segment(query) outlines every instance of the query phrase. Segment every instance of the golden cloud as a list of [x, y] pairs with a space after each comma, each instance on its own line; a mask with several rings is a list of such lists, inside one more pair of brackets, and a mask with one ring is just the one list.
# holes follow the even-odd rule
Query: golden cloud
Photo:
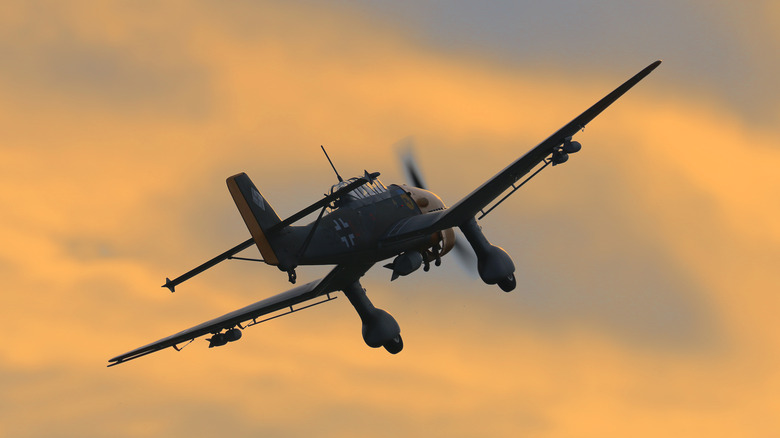
[[[481, 285], [464, 285], [436, 272], [386, 285], [384, 272], [365, 279], [370, 295], [399, 318], [406, 336], [406, 351], [391, 358], [361, 344], [358, 318], [343, 300], [249, 330], [241, 343], [210, 351], [200, 340], [181, 352], [165, 351], [116, 368], [103, 369], [106, 358], [284, 289], [285, 281], [274, 271], [234, 265], [217, 267], [172, 295], [159, 288], [163, 278], [244, 240], [246, 233], [221, 181], [233, 172], [247, 170], [280, 211], [292, 212], [318, 197], [333, 178], [315, 148], [325, 142], [346, 173], [395, 167], [391, 144], [411, 133], [418, 136], [430, 180], [457, 199], [606, 93], [633, 71], [592, 78], [544, 71], [512, 71], [420, 48], [388, 26], [343, 10], [301, 5], [171, 5], [144, 12], [134, 6], [70, 4], [48, 12], [33, 8], [4, 18], [35, 30], [25, 42], [2, 36], [27, 70], [64, 65], [51, 47], [80, 55], [64, 63], [73, 76], [53, 79], [52, 72], [15, 70], [0, 82], [3, 139], [0, 167], [0, 272], [5, 280], [1, 314], [7, 328], [0, 355], [4, 431], [17, 437], [108, 432], [128, 436], [213, 434], [256, 435], [260, 430], [292, 435], [422, 435], [655, 436], [672, 428], [690, 435], [772, 435], [778, 428], [765, 421], [778, 408], [778, 337], [774, 330], [778, 255], [776, 152], [771, 146], [777, 130], [751, 124], [714, 104], [663, 90], [666, 64], [587, 128], [582, 155], [534, 183], [490, 218], [490, 238], [519, 246], [517, 234], [529, 234], [524, 246], [506, 247], [524, 262], [530, 284], [522, 294], [505, 295]], [[573, 298], [539, 282], [591, 293], [599, 284], [636, 286], [631, 277], [651, 268], [678, 292], [687, 286], [665, 268], [677, 269], [696, 286], [689, 300], [711, 319], [711, 337], [678, 345], [648, 344], [610, 331], [629, 330], [630, 322], [598, 323], [627, 311], [620, 297], [641, 297], [643, 305], [661, 307], [652, 323], [674, 325], [692, 314], [663, 308], [670, 296], [609, 290], [563, 312], [554, 302]], [[544, 289], [555, 323], [544, 327], [529, 316]], [[549, 219], [575, 213], [578, 233], [556, 235]], [[563, 276], [554, 264], [565, 254], [586, 254]], [[630, 273], [603, 271], [618, 258]], [[656, 251], [651, 267], [638, 262], [649, 249]], [[80, 74], [94, 72], [94, 84]]]

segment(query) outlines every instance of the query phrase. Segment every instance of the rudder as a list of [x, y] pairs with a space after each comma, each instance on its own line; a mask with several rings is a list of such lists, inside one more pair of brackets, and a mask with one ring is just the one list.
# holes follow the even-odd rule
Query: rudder
[[271, 265], [279, 265], [279, 260], [266, 235], [271, 228], [281, 222], [281, 220], [270, 205], [260, 193], [245, 172], [227, 178], [226, 183], [236, 205], [243, 219], [265, 262]]

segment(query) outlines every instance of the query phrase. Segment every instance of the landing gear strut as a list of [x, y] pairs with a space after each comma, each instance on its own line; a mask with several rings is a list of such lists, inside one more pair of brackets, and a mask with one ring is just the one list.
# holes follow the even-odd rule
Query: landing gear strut
[[501, 289], [506, 292], [512, 291], [516, 285], [516, 280], [514, 274], [515, 268], [511, 257], [501, 248], [491, 244], [484, 235], [481, 230], [475, 219], [473, 218], [460, 226], [461, 230], [478, 257], [478, 271], [481, 278], [486, 284], [498, 284]]

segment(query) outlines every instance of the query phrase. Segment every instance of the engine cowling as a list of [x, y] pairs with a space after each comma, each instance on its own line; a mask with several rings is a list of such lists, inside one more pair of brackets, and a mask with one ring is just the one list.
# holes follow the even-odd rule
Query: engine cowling
[[438, 244], [439, 243], [441, 248], [439, 256], [442, 256], [446, 254], [454, 247], [456, 240], [454, 229], [449, 228], [439, 232], [435, 234], [435, 238]]
[[439, 196], [427, 190], [402, 184], [401, 187], [406, 191], [423, 214], [447, 208]]
[[[425, 248], [419, 248], [427, 262], [431, 262], [449, 252], [453, 247], [455, 243], [455, 234], [453, 229], [447, 229], [431, 234], [430, 246]], [[401, 187], [406, 191], [423, 214], [442, 210], [447, 207], [439, 196], [427, 190], [417, 187], [410, 186], [402, 184]]]

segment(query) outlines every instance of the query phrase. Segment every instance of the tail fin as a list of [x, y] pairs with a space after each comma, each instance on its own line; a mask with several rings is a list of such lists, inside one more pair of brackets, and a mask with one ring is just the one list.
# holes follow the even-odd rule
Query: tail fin
[[241, 173], [227, 178], [227, 186], [250, 233], [262, 255], [265, 262], [271, 265], [279, 265], [279, 260], [266, 235], [269, 229], [282, 222], [270, 205], [263, 197], [245, 173]]

